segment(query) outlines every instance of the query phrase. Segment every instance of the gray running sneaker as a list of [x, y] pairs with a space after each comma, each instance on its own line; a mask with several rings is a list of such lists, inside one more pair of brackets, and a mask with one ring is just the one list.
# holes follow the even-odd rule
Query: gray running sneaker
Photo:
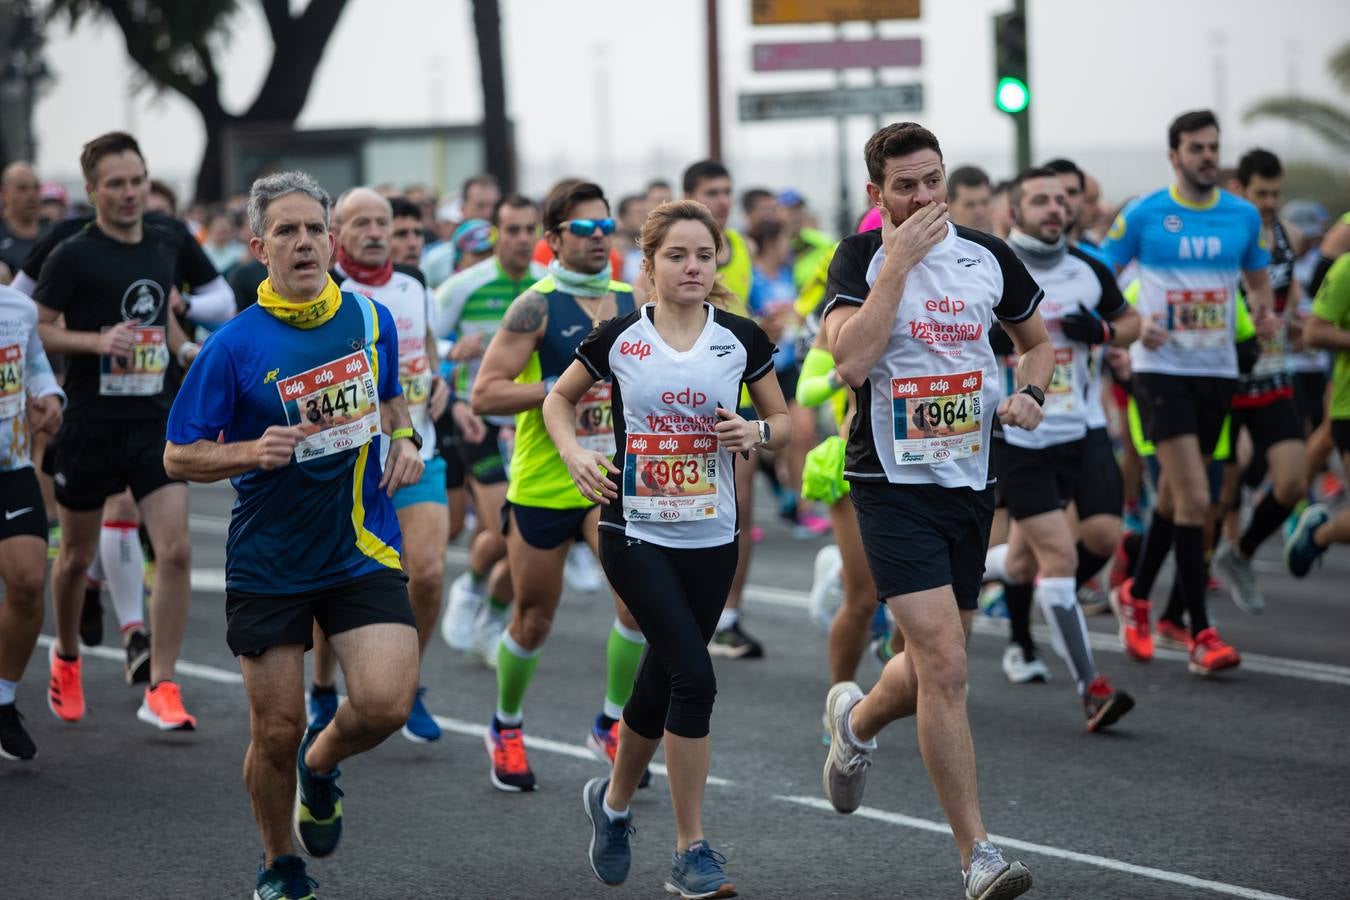
[[706, 840], [699, 840], [690, 845], [684, 852], [676, 852], [673, 858], [670, 878], [664, 884], [666, 892], [678, 895], [686, 900], [710, 900], [737, 896], [736, 886], [725, 874], [726, 857], [711, 848]]
[[975, 842], [970, 869], [962, 873], [966, 900], [1010, 900], [1023, 894], [1032, 886], [1031, 874], [1021, 862], [1007, 863], [998, 848], [990, 841]]
[[874, 739], [863, 746], [850, 739], [846, 725], [847, 718], [853, 707], [864, 695], [857, 684], [852, 681], [835, 684], [828, 693], [826, 705], [830, 738], [830, 745], [823, 772], [823, 789], [834, 808], [842, 814], [852, 813], [861, 805], [867, 770], [871, 763], [871, 754], [877, 747]]
[[1265, 607], [1265, 602], [1250, 561], [1237, 557], [1233, 545], [1225, 543], [1214, 554], [1212, 564], [1228, 587], [1231, 598], [1241, 611], [1252, 615], [1261, 614]]
[[629, 839], [634, 830], [631, 815], [617, 821], [611, 821], [603, 808], [603, 802], [609, 783], [608, 777], [596, 777], [587, 782], [583, 789], [583, 801], [586, 813], [592, 825], [592, 835], [589, 851], [589, 859], [592, 870], [599, 880], [610, 886], [621, 885], [627, 878], [631, 862]]

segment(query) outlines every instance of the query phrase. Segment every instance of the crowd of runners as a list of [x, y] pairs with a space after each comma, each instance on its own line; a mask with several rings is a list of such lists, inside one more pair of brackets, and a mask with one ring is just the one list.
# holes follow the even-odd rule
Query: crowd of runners
[[[436, 689], [418, 674], [428, 652], [468, 652], [496, 671], [497, 697], [481, 697], [489, 778], [501, 792], [535, 791], [523, 714], [565, 587], [614, 595], [586, 742], [611, 771], [578, 787], [592, 827], [588, 865], [604, 884], [623, 884], [631, 867], [632, 800], [663, 746], [678, 840], [664, 888], [687, 898], [734, 896], [731, 866], [702, 830], [717, 660], [751, 660], [773, 652], [749, 632], [742, 602], [754, 547], [770, 527], [796, 541], [832, 536], [815, 560], [811, 618], [826, 630], [822, 790], [841, 814], [858, 809], [879, 736], [891, 722], [914, 715], [924, 762], [955, 839], [966, 898], [992, 900], [1023, 894], [1033, 877], [991, 843], [982, 822], [966, 703], [968, 638], [976, 614], [1008, 621], [1002, 669], [1014, 684], [1052, 680], [1030, 624], [1038, 608], [1090, 733], [1117, 726], [1137, 703], [1096, 666], [1086, 618], [1114, 612], [1127, 659], [1147, 663], [1158, 645], [1182, 649], [1199, 677], [1240, 665], [1241, 653], [1220, 636], [1210, 606], [1226, 593], [1245, 615], [1269, 605], [1251, 561], [1263, 545], [1280, 542], [1291, 574], [1306, 577], [1330, 544], [1350, 542], [1350, 505], [1340, 504], [1350, 448], [1350, 212], [1335, 221], [1312, 201], [1283, 202], [1281, 160], [1264, 148], [1224, 155], [1213, 113], [1182, 113], [1165, 131], [1172, 183], [1108, 209], [1099, 181], [1063, 157], [996, 184], [975, 166], [949, 167], [938, 137], [914, 122], [886, 125], [866, 142], [866, 212], [838, 243], [821, 232], [801, 192], [736, 185], [723, 163], [708, 159], [612, 203], [600, 184], [568, 178], [539, 198], [503, 192], [489, 175], [469, 179], [452, 203], [437, 205], [422, 188], [352, 187], [334, 198], [306, 172], [269, 173], [227, 205], [181, 214], [130, 134], [94, 137], [80, 158], [90, 209], [73, 209], [24, 162], [0, 174], [0, 614], [0, 759], [22, 763], [38, 754], [18, 707], [37, 707], [41, 686], [21, 686], [52, 596], [47, 708], [67, 724], [86, 716], [81, 648], [103, 644], [105, 596], [120, 630], [126, 682], [144, 693], [137, 719], [160, 731], [192, 732], [198, 723], [174, 675], [190, 599], [189, 482], [232, 481], [236, 496], [226, 544], [226, 639], [242, 670], [251, 719], [244, 778], [262, 843], [256, 899], [315, 897], [305, 859], [335, 852], [344, 824], [339, 765], [396, 732], [417, 743], [437, 742]], [[772, 490], [781, 522], [755, 522], [754, 491]], [[867, 693], [856, 675], [869, 652], [884, 666]], [[464, 571], [447, 571], [446, 547], [459, 539], [469, 551]], [[1156, 589], [1168, 556], [1176, 569], [1167, 595]]]

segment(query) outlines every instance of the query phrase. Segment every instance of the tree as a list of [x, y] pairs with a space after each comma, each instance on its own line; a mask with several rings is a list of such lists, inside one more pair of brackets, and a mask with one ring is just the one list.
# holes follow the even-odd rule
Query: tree
[[223, 141], [226, 128], [242, 124], [293, 125], [305, 105], [315, 72], [348, 0], [310, 0], [303, 12], [292, 16], [289, 0], [256, 0], [263, 11], [274, 47], [270, 68], [255, 99], [243, 113], [229, 113], [222, 104], [220, 78], [211, 44], [228, 33], [240, 4], [235, 0], [51, 0], [50, 17], [65, 16], [72, 30], [86, 16], [110, 17], [124, 35], [127, 52], [153, 88], [177, 92], [196, 108], [204, 124], [206, 143], [196, 179], [195, 200], [218, 201], [223, 193]]
[[[1274, 118], [1300, 125], [1313, 132], [1342, 153], [1350, 153], [1350, 110], [1336, 104], [1295, 96], [1280, 96], [1262, 100], [1248, 110], [1245, 117], [1247, 121], [1260, 118]], [[1335, 51], [1328, 62], [1328, 69], [1343, 91], [1350, 95], [1350, 42]]]
[[514, 191], [515, 169], [513, 150], [506, 111], [506, 96], [499, 7], [499, 0], [473, 0], [473, 19], [480, 64], [480, 76], [483, 94], [483, 133], [485, 168], [496, 177], [505, 193]]

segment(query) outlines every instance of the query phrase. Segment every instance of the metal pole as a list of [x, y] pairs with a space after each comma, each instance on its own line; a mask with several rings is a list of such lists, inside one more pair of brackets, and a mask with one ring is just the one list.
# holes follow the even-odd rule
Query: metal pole
[[[836, 118], [838, 182], [838, 207], [836, 217], [836, 231], [842, 237], [852, 232], [852, 216], [849, 208], [850, 204], [848, 185], [847, 138], [847, 117], [839, 114]], [[846, 87], [844, 69], [835, 69], [837, 87], [841, 89]], [[842, 25], [836, 22], [835, 31], [836, 39], [842, 39], [843, 35]]]
[[[1018, 173], [1031, 167], [1032, 151], [1032, 141], [1030, 116], [1032, 105], [1028, 104], [1027, 108], [1014, 116], [1016, 135], [1016, 160]], [[1023, 17], [1024, 29], [1024, 39], [1029, 52], [1030, 42], [1030, 29], [1027, 17], [1025, 0], [1014, 0], [1014, 10]], [[1032, 89], [1032, 80], [1030, 76], [1030, 53], [1027, 52], [1027, 77], [1026, 82], [1029, 95]]]
[[[874, 67], [872, 71], [873, 81], [874, 86], [882, 87], [883, 81], [880, 67]], [[871, 24], [871, 35], [874, 40], [881, 40], [881, 34], [880, 23], [874, 20]], [[881, 113], [876, 113], [873, 117], [874, 132], [880, 130], [883, 126], [883, 117]]]
[[707, 64], [708, 144], [708, 156], [712, 159], [721, 160], [723, 155], [722, 148], [720, 91], [720, 67], [718, 25], [718, 0], [706, 0]]

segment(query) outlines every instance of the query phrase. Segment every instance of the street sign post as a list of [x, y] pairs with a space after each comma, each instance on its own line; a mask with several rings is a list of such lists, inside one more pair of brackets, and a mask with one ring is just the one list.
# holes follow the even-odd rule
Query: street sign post
[[755, 121], [895, 113], [920, 112], [923, 108], [923, 86], [919, 83], [805, 91], [741, 94], [739, 98], [739, 117], [741, 121]]
[[879, 21], [895, 19], [915, 19], [920, 17], [921, 0], [751, 0], [752, 24], [759, 25], [816, 23], [820, 22], [835, 23], [846, 21]]
[[828, 41], [755, 44], [752, 49], [752, 64], [755, 72], [827, 69], [902, 67], [919, 66], [922, 62], [922, 41], [916, 38], [847, 41], [843, 40]]

